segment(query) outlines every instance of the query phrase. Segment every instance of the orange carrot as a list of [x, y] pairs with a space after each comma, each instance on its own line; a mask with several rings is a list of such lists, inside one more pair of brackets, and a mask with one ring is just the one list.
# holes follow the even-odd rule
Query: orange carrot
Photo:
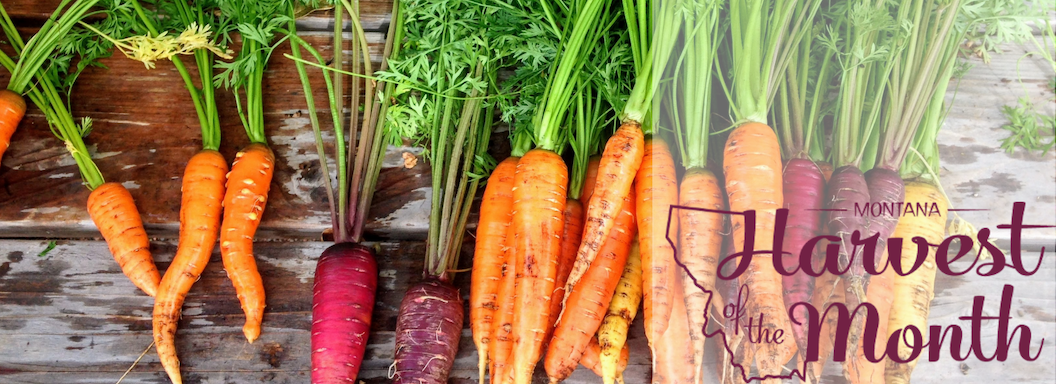
[[5, 89], [0, 91], [0, 161], [9, 146], [11, 138], [25, 114], [27, 106], [23, 97], [16, 93]]
[[567, 298], [552, 339], [548, 346], [544, 366], [551, 382], [555, 383], [566, 379], [576, 367], [591, 338], [597, 331], [606, 313], [623, 271], [636, 233], [634, 192], [631, 192], [623, 202], [609, 237], [604, 243], [598, 254], [599, 256], [587, 271], [580, 283], [573, 287]]
[[[670, 288], [672, 298], [670, 318], [664, 332], [657, 341], [652, 343], [654, 351], [653, 372], [653, 382], [661, 384], [689, 384], [694, 382], [695, 377], [701, 376], [694, 372], [694, 357], [691, 338], [686, 335], [690, 332], [681, 281], [676, 281]], [[681, 279], [683, 274], [677, 271], [676, 279]]]
[[[673, 159], [666, 143], [655, 137], [645, 144], [645, 156], [636, 176], [637, 220], [643, 269], [643, 301], [646, 334], [651, 347], [665, 332], [672, 310], [674, 298], [673, 286], [682, 282], [678, 278], [678, 269], [675, 263], [673, 249], [667, 240], [668, 211], [670, 206], [678, 203], [678, 188]], [[673, 219], [670, 230], [673, 237], [678, 235], [678, 221]]]
[[248, 146], [237, 154], [228, 177], [224, 202], [224, 213], [220, 236], [222, 260], [226, 271], [232, 282], [247, 320], [242, 330], [250, 344], [259, 337], [265, 303], [265, 294], [262, 280], [253, 255], [253, 238], [261, 219], [274, 169], [274, 154], [265, 144], [255, 143]]
[[575, 259], [576, 254], [582, 238], [584, 214], [582, 205], [578, 199], [567, 199], [563, 215], [564, 222], [560, 257], [558, 261], [557, 274], [555, 281], [555, 287], [550, 304], [550, 317], [548, 323], [548, 335], [546, 339], [550, 339], [562, 310], [562, 306], [565, 295], [565, 285]]
[[500, 285], [497, 292], [497, 308], [493, 324], [492, 337], [489, 344], [489, 360], [492, 384], [508, 383], [512, 382], [512, 354], [514, 341], [512, 334], [512, 329], [514, 318], [514, 296], [516, 285], [516, 275], [514, 265], [516, 259], [515, 250], [513, 246], [514, 232], [514, 226], [509, 224], [501, 257], [502, 261]]
[[563, 159], [557, 153], [537, 148], [526, 153], [518, 164], [514, 182], [513, 243], [516, 258], [514, 268], [516, 272], [513, 331], [514, 348], [513, 353], [513, 376], [515, 384], [528, 384], [541, 355], [547, 334], [551, 299], [554, 291], [564, 223], [563, 219], [568, 171]]
[[191, 287], [198, 279], [208, 262], [218, 235], [226, 177], [228, 170], [227, 162], [219, 152], [211, 150], [202, 150], [190, 159], [184, 174], [182, 190], [183, 194], [180, 215], [180, 237], [178, 249], [160, 284], [153, 311], [153, 333], [160, 360], [171, 381], [176, 384], [182, 383], [174, 338], [184, 300]]
[[[771, 250], [777, 210], [783, 207], [782, 163], [779, 144], [773, 129], [764, 124], [751, 122], [742, 124], [731, 133], [725, 145], [723, 163], [730, 208], [733, 212], [756, 211], [755, 250]], [[783, 344], [769, 343], [757, 344], [754, 355], [760, 376], [783, 374], [783, 367], [795, 354], [797, 350], [783, 302], [781, 277], [773, 267], [769, 257], [757, 255], [752, 258], [746, 272], [741, 275], [740, 281], [749, 287], [748, 312], [756, 316], [766, 316], [761, 328], [773, 335], [780, 329], [785, 336]], [[735, 214], [732, 218], [735, 253], [743, 250], [745, 229], [744, 217]]]
[[596, 181], [587, 207], [584, 234], [572, 271], [566, 283], [566, 287], [574, 287], [586, 272], [596, 256], [612, 228], [622, 201], [629, 192], [645, 152], [644, 137], [639, 124], [633, 121], [628, 121], [622, 125], [607, 142], [598, 166]]
[[[722, 313], [723, 299], [715, 285], [718, 267], [719, 256], [722, 249], [723, 235], [723, 216], [717, 214], [683, 209], [679, 211], [680, 247], [679, 245], [680, 259], [696, 280], [688, 278], [683, 279], [683, 288], [690, 332], [693, 343], [695, 374], [694, 382], [701, 382], [705, 338], [703, 332], [708, 314], [708, 296], [705, 291], [712, 292], [711, 305], [718, 315]], [[684, 206], [720, 210], [725, 210], [725, 202], [718, 179], [711, 171], [703, 168], [695, 168], [688, 171], [683, 178], [679, 191], [680, 205]], [[698, 288], [698, 284], [704, 289]]]
[[598, 154], [590, 158], [586, 171], [580, 197], [579, 198], [580, 202], [585, 202], [589, 205], [591, 199], [596, 185], [601, 158]]
[[470, 293], [470, 323], [474, 342], [477, 348], [479, 357], [478, 365], [481, 384], [483, 383], [488, 357], [488, 348], [494, 327], [493, 323], [498, 309], [498, 293], [502, 278], [502, 269], [505, 262], [503, 249], [506, 245], [506, 236], [510, 226], [512, 208], [514, 175], [519, 157], [509, 157], [498, 164], [490, 176], [482, 199], [477, 230]]
[[[600, 377], [604, 375], [600, 359], [601, 349], [597, 337], [592, 337], [587, 347], [584, 351], [579, 363], [593, 372]], [[629, 348], [625, 344], [620, 352], [618, 363], [618, 371], [617, 382], [623, 384], [623, 379], [622, 374], [628, 364], [629, 356]]]
[[99, 185], [88, 197], [88, 212], [107, 243], [112, 254], [125, 275], [140, 289], [152, 298], [156, 295], [161, 278], [150, 253], [149, 241], [143, 226], [142, 221], [131, 195], [122, 184], [112, 182]]

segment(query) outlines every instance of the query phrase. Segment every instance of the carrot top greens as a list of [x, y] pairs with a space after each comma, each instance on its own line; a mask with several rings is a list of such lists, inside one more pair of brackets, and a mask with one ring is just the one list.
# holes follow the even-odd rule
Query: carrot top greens
[[[107, 6], [108, 19], [123, 24], [131, 30], [125, 36], [108, 34], [89, 25], [85, 27], [107, 39], [128, 57], [142, 62], [149, 68], [155, 68], [154, 60], [170, 59], [180, 75], [190, 95], [202, 130], [202, 149], [218, 150], [221, 139], [219, 115], [216, 103], [213, 67], [217, 56], [230, 59], [229, 51], [224, 47], [230, 40], [228, 33], [232, 29], [228, 19], [215, 13], [216, 2], [206, 1], [196, 1], [192, 4], [187, 0], [156, 1], [148, 2], [154, 7], [146, 8], [137, 0], [115, 1]], [[181, 54], [193, 54], [198, 73], [198, 83], [180, 58]]]
[[[24, 42], [4, 9], [0, 4], [0, 25], [8, 43], [19, 57], [17, 61], [0, 50], [0, 64], [13, 75], [8, 89], [20, 93], [25, 92], [31, 101], [43, 112], [53, 134], [62, 140], [76, 163], [86, 186], [92, 191], [106, 182], [91, 157], [89, 150], [82, 139], [91, 132], [92, 120], [87, 116], [76, 122], [69, 108], [69, 99], [73, 84], [83, 69], [89, 66], [98, 65], [97, 59], [108, 56], [110, 49], [103, 43], [91, 40], [87, 34], [70, 33], [73, 26], [82, 19], [90, 15], [87, 10], [97, 2], [93, 0], [79, 0], [71, 2], [67, 0], [61, 2], [56, 10], [40, 30], [28, 42]], [[109, 23], [104, 29], [116, 28], [117, 24]], [[77, 66], [71, 66], [77, 60]]]
[[379, 72], [378, 79], [395, 84], [385, 121], [386, 129], [424, 144], [432, 175], [432, 193], [428, 242], [424, 276], [449, 281], [457, 264], [470, 208], [480, 181], [495, 164], [486, 153], [492, 128], [494, 102], [488, 96], [496, 93], [498, 61], [491, 49], [493, 42], [485, 36], [488, 8], [476, 1], [398, 0], [398, 39], [394, 42], [398, 47], [389, 58], [390, 69]]
[[731, 84], [722, 83], [725, 94], [730, 103], [732, 114], [737, 124], [750, 121], [766, 124], [770, 105], [792, 57], [792, 51], [811, 28], [811, 23], [820, 5], [821, 0], [794, 1], [772, 0], [730, 0], [728, 18], [730, 22], [729, 43], [726, 52], [727, 62], [723, 63], [731, 73]]
[[829, 96], [838, 64], [832, 63], [836, 52], [831, 45], [815, 42], [826, 29], [819, 23], [801, 41], [799, 45], [794, 48], [784, 81], [779, 84], [776, 104], [773, 112], [783, 150], [783, 157], [787, 159], [808, 158], [818, 161], [826, 160], [824, 140], [825, 134], [823, 122], [824, 117], [831, 112], [832, 106]]
[[880, 131], [884, 93], [893, 69], [896, 65], [894, 59], [902, 52], [909, 32], [906, 28], [906, 16], [893, 17], [890, 12], [892, 8], [884, 1], [872, 0], [841, 3], [829, 9], [833, 22], [820, 38], [821, 43], [836, 53], [839, 87], [834, 120], [833, 139], [833, 166], [855, 165], [865, 170], [870, 169]]
[[241, 37], [241, 47], [237, 58], [232, 62], [218, 62], [215, 67], [222, 71], [213, 79], [228, 89], [233, 90], [239, 115], [248, 137], [252, 143], [267, 144], [264, 132], [263, 83], [265, 68], [275, 48], [286, 39], [280, 35], [289, 18], [287, 10], [292, 5], [290, 1], [282, 0], [257, 0], [253, 1], [233, 0], [217, 0], [220, 13], [231, 20]]
[[712, 96], [712, 82], [719, 43], [722, 39], [721, 20], [723, 1], [714, 0], [701, 3], [696, 7], [683, 13], [681, 20], [674, 23], [684, 25], [685, 35], [685, 43], [676, 66], [676, 80], [671, 87], [671, 96], [666, 102], [674, 104], [675, 115], [672, 121], [675, 127], [677, 143], [680, 150], [682, 163], [686, 169], [703, 168], [707, 166]]

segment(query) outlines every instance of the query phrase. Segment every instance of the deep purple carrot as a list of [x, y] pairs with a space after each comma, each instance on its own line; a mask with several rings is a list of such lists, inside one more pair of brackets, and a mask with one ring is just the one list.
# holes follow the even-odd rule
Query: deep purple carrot
[[[868, 218], [855, 213], [855, 205], [863, 206], [870, 202], [869, 190], [863, 174], [857, 166], [850, 165], [840, 167], [834, 171], [827, 186], [825, 201], [829, 204], [829, 218], [827, 225], [829, 233], [841, 239], [839, 258], [840, 271], [847, 270], [842, 275], [846, 289], [846, 305], [851, 312], [866, 299], [865, 289], [869, 275], [865, 273], [861, 248], [856, 250], [851, 241], [853, 232], [858, 231], [863, 239], [868, 237]], [[848, 335], [846, 351], [856, 351], [864, 323], [864, 316], [854, 316]], [[848, 356], [854, 356], [852, 352], [848, 352]]]
[[327, 248], [322, 254], [316, 267], [313, 291], [311, 347], [312, 371], [312, 384], [355, 382], [365, 351], [369, 334], [377, 280], [377, 266], [371, 249], [361, 245], [350, 243], [340, 243]]
[[397, 325], [395, 345], [395, 370], [392, 376], [393, 384], [446, 384], [459, 345], [464, 316], [462, 300], [457, 289], [446, 283], [435, 279], [428, 279], [410, 288], [401, 303]]
[[[786, 163], [783, 179], [784, 208], [789, 210], [783, 249], [789, 253], [782, 256], [783, 265], [786, 271], [796, 270], [799, 266], [799, 252], [810, 239], [818, 235], [821, 228], [821, 211], [825, 189], [824, 175], [812, 160], [805, 159], [792, 159]], [[782, 276], [783, 294], [786, 310], [790, 311], [793, 305], [800, 302], [810, 302], [814, 286], [814, 278], [802, 270], [790, 276]], [[796, 321], [791, 322], [793, 336], [800, 347], [800, 356], [806, 351], [807, 340], [805, 330], [807, 311], [801, 306], [793, 316]]]

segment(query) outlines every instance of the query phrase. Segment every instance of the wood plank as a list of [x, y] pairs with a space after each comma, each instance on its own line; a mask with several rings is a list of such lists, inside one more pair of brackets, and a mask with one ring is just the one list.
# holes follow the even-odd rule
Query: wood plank
[[[106, 179], [125, 183], [138, 204], [150, 236], [173, 239], [177, 234], [181, 176], [187, 160], [200, 148], [198, 122], [180, 78], [172, 66], [161, 62], [156, 70], [147, 70], [140, 64], [119, 56], [102, 61], [110, 70], [87, 69], [72, 94], [74, 117], [90, 116], [95, 120], [93, 131], [86, 141]], [[87, 189], [82, 186], [78, 171], [61, 142], [53, 137], [43, 115], [33, 106], [16, 133], [0, 167], [0, 237], [86, 238], [99, 236], [86, 211]], [[300, 83], [292, 62], [279, 56], [270, 63], [265, 82], [266, 133], [278, 160], [268, 205], [258, 236], [262, 238], [317, 238], [329, 227], [330, 217]], [[411, 170], [403, 167], [403, 152], [420, 153], [420, 149], [390, 146], [367, 227], [368, 234], [389, 235], [395, 238], [421, 238], [426, 230], [429, 188], [425, 162]], [[229, 159], [248, 142], [238, 119], [232, 93], [222, 90], [217, 93], [224, 139], [220, 151]], [[324, 130], [330, 120], [320, 71], [310, 71]], [[305, 33], [303, 37], [329, 57], [331, 50], [328, 33]], [[380, 34], [371, 34], [373, 55], [380, 56]], [[6, 82], [8, 73], [0, 73], [0, 83]], [[332, 141], [332, 133], [324, 132], [324, 136]], [[286, 45], [277, 52], [288, 52]]]
[[[1016, 200], [1026, 202], [1025, 224], [1053, 225], [1053, 214], [1056, 210], [1056, 150], [1047, 154], [1029, 153], [1019, 147], [1012, 156], [1001, 149], [1001, 141], [1011, 133], [1001, 127], [1009, 121], [1001, 114], [1001, 105], [1016, 105], [1019, 98], [1026, 95], [1045, 115], [1053, 116], [1056, 112], [1053, 90], [1049, 88], [1048, 83], [1056, 74], [1041, 56], [1024, 56], [1028, 52], [1035, 51], [1034, 46], [1016, 45], [1003, 45], [1003, 54], [993, 56], [991, 63], [986, 64], [977, 58], [969, 59], [973, 66], [957, 85], [952, 83], [946, 102], [952, 103], [947, 118], [938, 138], [941, 162], [940, 178], [954, 208], [969, 209], [984, 209], [985, 211], [960, 212], [960, 216], [969, 221], [979, 228], [990, 228], [998, 239], [1009, 239], [1009, 231], [996, 229], [997, 225], [1010, 222], [1013, 204]], [[1044, 246], [1052, 250], [1056, 245], [1056, 228], [1024, 230], [1023, 237], [1037, 247]]]
[[[87, 372], [77, 383], [114, 382], [151, 342], [151, 299], [138, 291], [124, 277], [108, 255], [105, 243], [94, 241], [64, 241], [44, 257], [38, 257], [46, 242], [25, 240], [0, 240], [0, 332], [0, 381], [27, 382], [49, 382], [73, 372]], [[330, 244], [318, 242], [258, 243], [255, 250], [268, 297], [261, 340], [247, 345], [240, 330], [244, 319], [217, 252], [189, 295], [179, 327], [177, 344], [187, 382], [254, 382], [263, 378], [280, 383], [304, 382], [310, 365], [309, 338], [313, 261]], [[361, 376], [368, 383], [386, 382], [393, 351], [393, 339], [399, 303], [406, 289], [420, 277], [424, 242], [378, 243], [379, 284], [372, 325], [372, 334]], [[467, 321], [453, 375], [457, 383], [476, 381], [476, 356]], [[165, 379], [153, 350], [135, 367], [131, 382], [157, 382]], [[169, 242], [154, 242], [152, 249], [160, 269], [167, 268], [176, 246]], [[649, 372], [648, 354], [638, 353], [627, 373], [629, 382], [633, 378], [645, 379]], [[636, 351], [647, 350], [642, 324], [636, 324], [630, 340]], [[460, 274], [456, 281], [464, 300], [468, 300], [469, 274]], [[590, 382], [591, 372], [580, 369], [570, 382]], [[462, 260], [463, 268], [472, 265], [468, 250]], [[470, 242], [463, 249], [473, 249]]]
[[[0, 381], [49, 383], [72, 372], [86, 372], [75, 383], [114, 382], [150, 343], [151, 299], [136, 290], [113, 263], [102, 241], [63, 241], [43, 258], [36, 255], [46, 247], [46, 241], [0, 239], [0, 340]], [[189, 295], [179, 327], [178, 349], [190, 382], [255, 382], [265, 377], [276, 382], [302, 382], [309, 366], [309, 341], [311, 286], [315, 258], [330, 244], [318, 242], [257, 243], [256, 252], [268, 294], [264, 328], [260, 341], [247, 345], [241, 333], [243, 315], [216, 253], [206, 270]], [[970, 314], [970, 304], [976, 295], [986, 296], [986, 313], [997, 314], [999, 290], [1007, 283], [1015, 286], [1011, 325], [1027, 324], [1032, 330], [1032, 351], [1038, 351], [1042, 337], [1045, 342], [1040, 360], [1026, 363], [1014, 353], [1006, 362], [981, 362], [973, 357], [964, 362], [968, 371], [947, 356], [936, 362], [920, 362], [913, 376], [924, 383], [952, 379], [967, 383], [983, 383], [1000, 380], [1044, 383], [1056, 373], [1053, 366], [1045, 363], [1056, 357], [1056, 258], [1048, 257], [1037, 274], [1026, 278], [1008, 270], [990, 278], [968, 275], [959, 277], [939, 276], [929, 321], [932, 325], [968, 324], [956, 318]], [[362, 377], [369, 383], [385, 382], [392, 355], [395, 322], [402, 293], [420, 276], [420, 258], [426, 248], [422, 242], [379, 243], [379, 284], [371, 337]], [[639, 316], [629, 335], [633, 353], [627, 383], [645, 382], [650, 371], [647, 345]], [[476, 356], [468, 328], [463, 335], [453, 375], [457, 384], [476, 380]], [[131, 382], [157, 382], [164, 379], [153, 350], [135, 367]], [[158, 241], [151, 246], [160, 268], [166, 268], [176, 248], [172, 242]], [[983, 347], [992, 349], [996, 341], [996, 322], [990, 321], [983, 327]], [[706, 375], [715, 375], [717, 343], [711, 341], [705, 365]], [[828, 364], [825, 383], [842, 383], [838, 364]], [[568, 383], [598, 382], [593, 374], [580, 368]], [[468, 274], [460, 274], [456, 280], [464, 300], [468, 298]], [[469, 266], [472, 244], [466, 244], [461, 266]], [[1033, 266], [1039, 259], [1036, 252], [1026, 254], [1025, 263]], [[957, 262], [956, 269], [963, 269], [968, 262]], [[537, 382], [542, 383], [543, 372], [538, 372]]]

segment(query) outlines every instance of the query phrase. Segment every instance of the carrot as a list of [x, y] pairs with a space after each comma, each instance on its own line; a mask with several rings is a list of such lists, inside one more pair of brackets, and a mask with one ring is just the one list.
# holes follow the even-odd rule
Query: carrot
[[[893, 299], [888, 325], [889, 334], [897, 330], [902, 330], [911, 325], [922, 331], [926, 329], [931, 301], [934, 297], [934, 285], [936, 273], [935, 248], [929, 247], [927, 258], [919, 269], [906, 276], [894, 276]], [[936, 215], [911, 215], [901, 217], [892, 236], [903, 239], [902, 257], [908, 260], [916, 256], [915, 243], [905, 240], [919, 235], [932, 244], [938, 244], [943, 241], [948, 203], [941, 191], [929, 182], [907, 181], [905, 185], [905, 201], [930, 205], [937, 204], [940, 214]], [[889, 360], [884, 373], [886, 382], [895, 384], [908, 383], [917, 360], [910, 361], [906, 363], [896, 363]], [[909, 354], [909, 349], [905, 343], [899, 342], [897, 354], [905, 359]], [[904, 260], [900, 260], [904, 269], [908, 270], [908, 263]]]
[[556, 328], [548, 346], [544, 366], [551, 382], [555, 383], [566, 379], [576, 367], [592, 336], [596, 333], [615, 291], [626, 263], [636, 231], [634, 192], [624, 200], [609, 237], [604, 243], [597, 258], [581, 281], [568, 294]]
[[576, 254], [582, 238], [584, 214], [582, 205], [578, 199], [567, 199], [563, 214], [564, 222], [560, 256], [558, 260], [555, 288], [550, 303], [550, 316], [548, 322], [548, 335], [545, 339], [549, 340], [554, 330], [562, 311], [566, 289], [565, 285], [575, 259]]
[[[694, 279], [686, 278], [682, 280], [693, 352], [693, 363], [697, 376], [701, 375], [705, 342], [704, 329], [707, 323], [709, 295], [704, 291], [711, 292], [711, 308], [721, 315], [723, 298], [715, 286], [719, 257], [722, 248], [724, 219], [720, 214], [681, 209], [678, 216], [680, 233], [679, 259]], [[685, 206], [721, 210], [725, 210], [725, 202], [718, 179], [712, 172], [704, 168], [695, 168], [686, 172], [681, 184], [679, 193], [680, 205]], [[701, 382], [699, 377], [693, 382]]]
[[554, 290], [564, 222], [562, 216], [566, 199], [566, 189], [568, 174], [565, 163], [557, 153], [543, 149], [537, 148], [527, 152], [518, 163], [514, 183], [513, 242], [515, 257], [514, 268], [516, 275], [514, 303], [513, 340], [513, 372], [514, 382], [518, 384], [530, 383], [535, 366], [539, 360], [547, 333], [551, 299]]
[[120, 183], [109, 182], [96, 187], [88, 197], [88, 212], [107, 243], [112, 254], [125, 275], [140, 289], [152, 298], [156, 295], [161, 278], [150, 254], [149, 241], [133, 199], [127, 189]]
[[226, 193], [224, 197], [224, 215], [221, 227], [220, 246], [224, 266], [233, 284], [247, 320], [242, 330], [250, 344], [259, 337], [265, 302], [265, 294], [263, 284], [253, 256], [253, 238], [260, 221], [266, 202], [274, 167], [274, 154], [265, 144], [255, 143], [249, 145], [237, 154], [228, 176]]
[[581, 202], [586, 201], [588, 205], [593, 195], [597, 180], [601, 157], [599, 154], [594, 156], [591, 156], [587, 167], [581, 192], [579, 199]]
[[637, 214], [640, 248], [643, 266], [644, 308], [646, 334], [651, 347], [664, 333], [667, 327], [668, 320], [672, 315], [674, 296], [673, 286], [681, 283], [677, 274], [678, 269], [674, 263], [673, 249], [667, 240], [667, 231], [677, 235], [678, 228], [677, 221], [671, 221], [671, 228], [667, 228], [669, 206], [678, 203], [678, 189], [673, 160], [666, 143], [662, 139], [652, 138], [645, 145], [645, 155], [636, 176]]
[[[593, 372], [601, 378], [604, 374], [600, 358], [601, 350], [597, 337], [593, 337], [584, 352], [579, 363]], [[623, 372], [628, 364], [629, 354], [629, 349], [625, 344], [619, 352], [618, 369], [616, 382], [623, 383]]]
[[[690, 331], [682, 289], [683, 285], [676, 281], [670, 290], [672, 294], [671, 313], [666, 329], [659, 340], [654, 343], [653, 382], [657, 383], [686, 384], [693, 383], [695, 379], [700, 376], [693, 370], [696, 368], [692, 342], [692, 338], [686, 336]], [[684, 277], [680, 271], [676, 279]]]
[[[891, 308], [893, 288], [893, 281], [896, 275], [892, 268], [887, 268], [882, 274], [872, 276], [866, 293], [866, 300], [876, 308], [879, 316], [879, 322], [877, 326], [876, 340], [872, 353], [875, 358], [882, 355], [886, 346], [888, 331], [888, 320]], [[845, 365], [845, 376], [851, 384], [857, 384], [880, 383], [884, 381], [884, 373], [886, 361], [882, 360], [876, 363], [869, 361], [866, 357], [865, 343], [860, 343], [850, 366]]]
[[[730, 134], [725, 146], [723, 163], [730, 208], [733, 212], [756, 211], [755, 250], [771, 250], [777, 209], [783, 207], [782, 182], [782, 165], [777, 138], [773, 130], [763, 123], [747, 123], [741, 125]], [[784, 335], [792, 335], [790, 321], [784, 309], [782, 294], [781, 277], [773, 268], [769, 258], [757, 255], [751, 260], [747, 271], [740, 276], [741, 283], [749, 285], [750, 293], [747, 305], [748, 313], [765, 316], [761, 328], [773, 335], [780, 329]], [[793, 357], [797, 349], [795, 341], [787, 338], [782, 344], [768, 343], [756, 345], [755, 358], [760, 375], [782, 375], [783, 366]], [[744, 217], [735, 214], [732, 218], [734, 248], [736, 253], [742, 251], [744, 246]]]
[[182, 305], [187, 294], [198, 279], [208, 262], [217, 238], [227, 171], [227, 162], [218, 151], [202, 150], [190, 159], [185, 171], [182, 188], [183, 194], [180, 215], [180, 239], [177, 251], [160, 284], [153, 311], [153, 324], [155, 343], [161, 362], [172, 382], [178, 384], [182, 382], [174, 339]]
[[[822, 314], [831, 305], [835, 303], [845, 304], [845, 294], [846, 290], [842, 279], [837, 275], [825, 271], [815, 279], [815, 287], [811, 299], [811, 304]], [[808, 382], [817, 383], [823, 371], [824, 366], [827, 362], [834, 346], [836, 328], [838, 317], [834, 311], [824, 318], [820, 328], [818, 360], [811, 363], [807, 369]], [[815, 270], [820, 270], [824, 262], [825, 248], [828, 243], [824, 240], [818, 244], [814, 261], [816, 265]]]
[[474, 342], [477, 348], [479, 357], [478, 365], [481, 384], [483, 383], [488, 357], [488, 345], [490, 344], [499, 300], [498, 293], [502, 278], [502, 269], [505, 262], [503, 249], [506, 245], [506, 236], [510, 226], [513, 195], [513, 181], [518, 157], [509, 157], [500, 163], [491, 174], [482, 199], [477, 230], [470, 290], [470, 324]]
[[509, 225], [506, 237], [506, 243], [503, 248], [501, 257], [503, 261], [501, 270], [500, 285], [497, 292], [497, 308], [493, 324], [492, 337], [489, 343], [489, 353], [491, 380], [491, 384], [507, 383], [511, 382], [512, 376], [511, 372], [513, 344], [512, 330], [514, 318], [514, 295], [516, 287], [515, 269], [514, 264], [516, 259], [515, 250], [513, 246], [514, 232], [514, 227]]
[[629, 327], [636, 315], [642, 298], [642, 267], [639, 244], [636, 238], [631, 247], [624, 270], [613, 296], [606, 314], [599, 328], [597, 336], [601, 350], [599, 359], [602, 369], [602, 376], [604, 384], [611, 384], [622, 381], [621, 369], [618, 362], [618, 354], [627, 349], [626, 340]]
[[796, 158], [786, 161], [783, 173], [783, 194], [784, 206], [788, 211], [783, 247], [788, 253], [781, 256], [783, 267], [786, 271], [798, 271], [790, 275], [782, 275], [783, 296], [786, 311], [795, 321], [791, 323], [794, 338], [798, 346], [805, 346], [799, 350], [800, 361], [804, 361], [803, 357], [806, 351], [807, 337], [805, 330], [807, 309], [799, 306], [793, 314], [792, 309], [796, 303], [809, 302], [813, 292], [815, 279], [800, 268], [799, 253], [807, 242], [819, 234], [822, 226], [820, 210], [824, 207], [824, 195], [825, 191], [824, 176], [810, 159]]
[[607, 142], [598, 166], [597, 180], [591, 193], [591, 197], [587, 207], [583, 239], [578, 251], [572, 271], [566, 283], [566, 290], [570, 291], [584, 275], [598, 253], [612, 228], [622, 201], [629, 194], [635, 175], [642, 163], [645, 152], [644, 137], [639, 124], [635, 122], [628, 122], [621, 125]]
[[25, 114], [27, 106], [23, 97], [16, 93], [5, 89], [0, 91], [0, 161], [9, 146], [11, 138]]

